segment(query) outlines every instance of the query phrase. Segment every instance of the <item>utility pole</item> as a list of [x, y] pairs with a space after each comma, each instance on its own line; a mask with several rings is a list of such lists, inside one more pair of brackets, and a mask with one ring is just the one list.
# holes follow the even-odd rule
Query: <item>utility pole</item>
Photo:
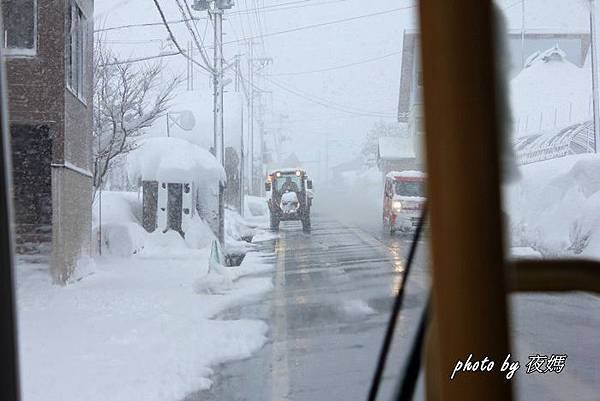
[[[245, 182], [244, 184], [245, 176], [245, 161], [246, 163], [244, 144], [244, 97], [242, 93], [240, 93], [240, 155], [239, 178], [239, 207], [240, 215], [244, 216], [244, 212]], [[235, 87], [235, 91], [239, 93], [240, 86], [241, 80], [240, 59], [241, 55], [237, 54], [235, 61], [236, 74]]]
[[255, 96], [254, 79], [254, 44], [251, 39], [249, 43], [250, 51], [250, 56], [248, 60], [249, 77], [250, 85], [249, 114], [249, 164], [250, 168], [249, 177], [249, 190], [250, 194], [255, 195], [255, 184], [254, 186], [255, 179], [254, 156], [254, 100]]
[[214, 34], [213, 79], [213, 98], [214, 126], [213, 141], [215, 152], [215, 156], [224, 166], [224, 149], [223, 126], [223, 67], [222, 44], [222, 19], [223, 11], [217, 7], [217, 1], [212, 1], [209, 10], [210, 17], [213, 21]]
[[[262, 192], [261, 180], [263, 171], [264, 133], [264, 117], [263, 119], [264, 108], [260, 96], [264, 93], [268, 93], [268, 91], [257, 90], [255, 84], [255, 72], [261, 70], [272, 63], [272, 59], [268, 57], [254, 57], [254, 51], [253, 42], [250, 40], [250, 56], [248, 62], [250, 88], [249, 111], [249, 138], [250, 176], [251, 187], [249, 192], [255, 195], [260, 196]], [[258, 122], [260, 139], [260, 158], [258, 158], [258, 164], [255, 163], [255, 145], [256, 147], [254, 132], [255, 121]], [[256, 118], [256, 113], [255, 98], [259, 96], [258, 111], [261, 118]], [[260, 177], [256, 172], [260, 169]]]
[[522, 10], [522, 14], [521, 39], [521, 68], [524, 69], [525, 67], [525, 0], [521, 0]]
[[600, 109], [598, 94], [598, 76], [597, 41], [596, 34], [597, 36], [597, 30], [595, 18], [596, 4], [595, 0], [590, 0], [590, 40], [592, 84], [593, 117], [594, 139], [594, 149], [595, 153], [599, 153], [600, 149]]
[[[213, 149], [214, 155], [224, 168], [224, 144], [223, 121], [223, 90], [224, 86], [223, 77], [222, 24], [223, 10], [232, 8], [233, 4], [233, 0], [194, 0], [193, 9], [202, 11], [207, 10], [210, 18], [213, 22], [214, 31], [213, 32], [214, 45], [213, 64], [213, 118], [214, 116]], [[220, 184], [218, 204], [219, 212], [219, 220], [218, 237], [221, 244], [224, 244], [224, 186]]]
[[244, 216], [244, 199], [245, 195], [244, 190], [244, 165], [245, 161], [244, 136], [244, 106], [242, 100], [240, 108], [240, 130], [241, 128], [240, 137], [240, 161], [239, 194], [239, 205], [240, 215]]

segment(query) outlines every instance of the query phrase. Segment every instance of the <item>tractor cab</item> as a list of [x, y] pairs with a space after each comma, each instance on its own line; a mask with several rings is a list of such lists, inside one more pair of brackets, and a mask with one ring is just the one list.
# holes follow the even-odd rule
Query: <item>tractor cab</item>
[[270, 213], [270, 228], [275, 231], [278, 230], [281, 221], [289, 221], [296, 220], [302, 223], [303, 231], [309, 232], [311, 227], [310, 216], [310, 210], [312, 202], [312, 183], [305, 170], [297, 168], [275, 170], [267, 176], [265, 184], [265, 190]]

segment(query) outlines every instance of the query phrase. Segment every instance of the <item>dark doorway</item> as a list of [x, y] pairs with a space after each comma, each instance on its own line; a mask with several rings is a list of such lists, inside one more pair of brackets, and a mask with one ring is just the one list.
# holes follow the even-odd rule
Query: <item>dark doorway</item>
[[182, 184], [178, 183], [169, 183], [168, 186], [167, 213], [167, 228], [178, 232], [183, 236], [182, 223]]
[[51, 180], [52, 143], [50, 127], [22, 124], [12, 124], [10, 128], [12, 149], [14, 210], [15, 210], [17, 252], [30, 254], [49, 253], [49, 245], [52, 239], [52, 203]]

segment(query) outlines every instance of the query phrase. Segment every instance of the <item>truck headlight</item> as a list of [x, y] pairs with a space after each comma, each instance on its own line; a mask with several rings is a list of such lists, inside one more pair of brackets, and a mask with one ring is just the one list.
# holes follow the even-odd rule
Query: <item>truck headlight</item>
[[402, 207], [402, 206], [401, 202], [396, 200], [392, 202], [392, 208], [393, 212], [398, 213], [401, 211]]

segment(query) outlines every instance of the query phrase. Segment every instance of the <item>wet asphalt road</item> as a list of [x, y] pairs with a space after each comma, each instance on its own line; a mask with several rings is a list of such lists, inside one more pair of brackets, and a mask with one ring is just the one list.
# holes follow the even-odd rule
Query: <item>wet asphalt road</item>
[[[270, 330], [268, 343], [249, 359], [224, 364], [214, 368], [213, 386], [210, 390], [190, 394], [184, 401], [338, 401], [365, 400], [387, 322], [393, 297], [403, 277], [404, 265], [411, 238], [384, 234], [375, 218], [343, 223], [331, 217], [332, 213], [314, 214], [312, 234], [303, 234], [298, 223], [282, 224], [280, 239], [261, 244], [266, 252], [275, 252], [269, 259], [274, 265], [274, 271], [267, 273], [274, 283], [274, 290], [259, 302], [228, 310], [221, 319], [261, 319], [269, 324]], [[513, 344], [513, 359], [521, 362], [521, 367], [513, 382], [517, 400], [598, 400], [600, 377], [600, 338], [589, 334], [600, 330], [600, 297], [578, 293], [566, 295], [526, 294], [510, 297]], [[381, 391], [378, 400], [389, 400], [394, 392], [396, 381], [402, 370], [425, 299], [428, 280], [426, 244], [423, 240], [408, 284], [405, 301]], [[562, 353], [569, 355], [568, 367], [562, 374], [530, 375], [525, 374], [528, 355]]]
[[[298, 223], [292, 222], [282, 225], [279, 239], [263, 244], [266, 251], [274, 251], [273, 291], [262, 301], [230, 310], [222, 318], [255, 318], [268, 322], [270, 329], [268, 343], [249, 359], [224, 364], [215, 369], [214, 384], [210, 390], [191, 394], [185, 401], [207, 400], [222, 401], [271, 401], [365, 400], [386, 326], [393, 298], [403, 278], [404, 264], [410, 240], [399, 236], [390, 238], [381, 232], [379, 228], [368, 229], [345, 225], [336, 220], [318, 214], [313, 216], [313, 228], [310, 234], [303, 233]], [[404, 306], [383, 386], [380, 399], [389, 399], [409, 348], [419, 314], [425, 301], [427, 280], [424, 252], [420, 251], [409, 284]]]

